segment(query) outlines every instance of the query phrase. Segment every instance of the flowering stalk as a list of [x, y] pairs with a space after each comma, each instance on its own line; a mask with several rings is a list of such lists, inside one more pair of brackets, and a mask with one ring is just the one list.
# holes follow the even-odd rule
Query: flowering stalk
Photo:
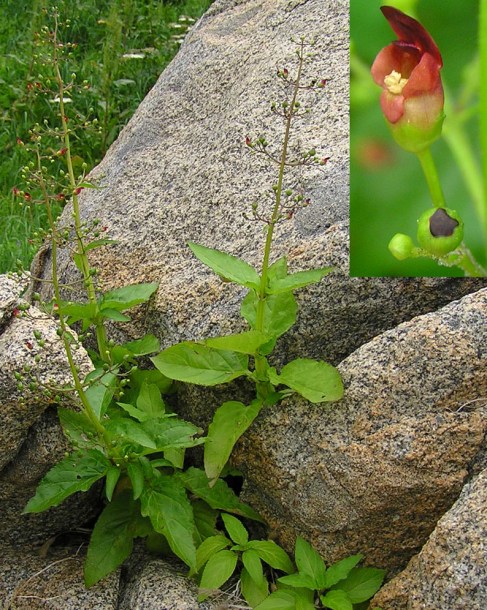
[[[264, 317], [268, 271], [272, 241], [275, 226], [280, 216], [284, 177], [288, 152], [290, 133], [293, 118], [298, 108], [296, 104], [300, 87], [300, 83], [304, 59], [304, 41], [301, 42], [298, 52], [299, 60], [292, 98], [286, 114], [285, 130], [280, 160], [277, 185], [275, 189], [275, 201], [271, 217], [267, 227], [267, 232], [261, 271], [261, 277], [256, 315], [256, 329], [261, 333], [264, 329]], [[263, 379], [267, 381], [257, 381], [257, 393], [259, 397], [264, 398], [272, 391], [272, 386], [266, 376], [267, 361], [264, 356], [259, 355], [255, 356], [255, 369], [257, 380]]]
[[487, 147], [487, 51], [487, 0], [481, 0], [480, 5], [479, 32], [480, 73], [480, 139], [482, 159], [483, 189], [483, 205], [481, 217], [483, 222], [484, 232], [484, 237], [487, 250]]
[[[65, 88], [59, 65], [57, 33], [58, 29], [57, 13], [54, 13], [53, 54], [53, 62], [55, 73], [55, 77], [58, 88], [59, 107], [65, 156], [69, 182], [72, 195], [73, 215], [76, 240], [80, 265], [87, 294], [90, 303], [97, 303], [97, 298], [92, 273], [90, 267], [82, 232], [78, 195], [81, 190], [75, 178], [71, 155], [70, 136], [67, 117], [65, 113], [64, 94]], [[100, 357], [106, 362], [110, 362], [110, 353], [107, 347], [106, 329], [102, 320], [95, 320], [95, 330]], [[58, 305], [61, 302], [57, 298]]]

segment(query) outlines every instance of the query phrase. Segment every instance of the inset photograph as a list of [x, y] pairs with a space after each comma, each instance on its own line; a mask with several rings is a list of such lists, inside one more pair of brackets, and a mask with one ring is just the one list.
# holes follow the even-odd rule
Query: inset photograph
[[487, 15], [479, 2], [458, 3], [453, 0], [400, 0], [359, 2], [351, 1], [351, 198], [350, 203], [351, 241], [350, 272], [351, 276], [448, 277], [487, 277], [487, 53]]

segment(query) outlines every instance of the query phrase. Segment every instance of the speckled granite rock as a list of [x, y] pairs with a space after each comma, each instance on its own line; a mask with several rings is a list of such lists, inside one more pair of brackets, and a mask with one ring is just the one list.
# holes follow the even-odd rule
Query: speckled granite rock
[[440, 521], [420, 553], [411, 560], [406, 569], [384, 587], [374, 599], [374, 603], [386, 610], [485, 610], [487, 604], [487, 470], [484, 470], [466, 486], [456, 503]]
[[313, 542], [327, 560], [333, 561], [352, 553], [363, 552], [370, 564], [394, 570], [401, 569], [422, 546], [440, 518], [456, 500], [471, 469], [480, 465], [486, 453], [485, 438], [487, 430], [487, 288], [450, 304], [437, 312], [419, 317], [379, 336], [359, 349], [339, 365], [345, 385], [345, 397], [340, 402], [325, 407], [291, 399], [281, 405], [264, 411], [237, 447], [233, 462], [247, 477], [245, 497], [268, 521], [274, 533], [289, 549], [298, 533]]
[[[150, 330], [167, 346], [183, 339], [194, 339], [240, 329], [238, 312], [242, 291], [234, 285], [224, 284], [195, 259], [186, 245], [189, 239], [239, 255], [260, 267], [263, 237], [259, 224], [242, 218], [253, 202], [276, 181], [276, 169], [250, 154], [244, 144], [245, 136], [265, 134], [270, 143], [282, 141], [282, 123], [269, 112], [270, 102], [281, 95], [281, 86], [275, 76], [276, 64], [292, 67], [295, 49], [290, 36], [317, 36], [316, 56], [309, 72], [325, 76], [329, 81], [308, 119], [296, 123], [292, 142], [315, 147], [331, 159], [323, 172], [316, 168], [305, 168], [300, 179], [313, 204], [277, 228], [273, 257], [286, 253], [293, 271], [315, 266], [334, 265], [338, 272], [300, 294], [301, 308], [298, 323], [279, 345], [279, 352], [286, 361], [299, 356], [320, 357], [335, 363], [380, 332], [485, 285], [485, 280], [348, 278], [348, 111], [349, 65], [348, 0], [217, 0], [189, 36], [174, 61], [166, 70], [92, 176], [105, 188], [83, 192], [80, 200], [85, 220], [99, 218], [119, 244], [93, 253], [93, 262], [108, 288], [143, 281], [158, 281], [160, 286], [153, 311], [136, 316], [133, 326], [122, 326], [135, 338]], [[66, 279], [71, 278], [75, 267], [65, 259], [59, 266], [67, 266]], [[36, 264], [48, 274], [48, 255]], [[70, 220], [70, 208], [65, 209], [66, 223]]]
[[[125, 586], [118, 610], [219, 610], [212, 602], [197, 603], [198, 588], [195, 582], [187, 578], [187, 567], [173, 560], [172, 562], [143, 555], [139, 565], [132, 565], [131, 574]], [[129, 561], [129, 567], [134, 561]]]
[[[25, 317], [16, 317], [11, 314], [20, 301], [19, 295], [23, 287], [0, 275], [0, 297], [3, 313], [3, 325], [0, 332], [0, 462], [0, 528], [2, 532], [0, 544], [7, 543], [19, 544], [41, 540], [79, 523], [93, 514], [93, 492], [82, 499], [78, 496], [72, 497], [65, 505], [38, 515], [20, 515], [29, 498], [33, 496], [38, 483], [44, 475], [63, 455], [67, 447], [54, 411], [38, 393], [28, 391], [29, 380], [24, 381], [24, 389], [20, 390], [13, 373], [23, 371], [25, 365], [31, 366], [31, 375], [45, 383], [49, 380], [58, 385], [69, 383], [70, 375], [62, 344], [56, 334], [56, 323], [32, 306]], [[83, 376], [92, 368], [91, 362], [83, 348], [75, 351], [75, 360]], [[46, 342], [44, 350], [39, 346], [34, 336], [34, 331], [39, 331]]]
[[115, 572], [88, 590], [84, 585], [82, 568], [84, 557], [71, 548], [50, 548], [45, 557], [35, 553], [26, 546], [2, 547], [0, 554], [0, 603], [5, 610], [118, 610], [119, 572]]

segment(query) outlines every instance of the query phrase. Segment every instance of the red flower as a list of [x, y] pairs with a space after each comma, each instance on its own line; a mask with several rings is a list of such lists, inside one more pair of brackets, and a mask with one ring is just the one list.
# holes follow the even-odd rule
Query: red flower
[[443, 64], [441, 55], [433, 39], [420, 23], [393, 7], [383, 6], [381, 10], [399, 39], [381, 50], [374, 62], [371, 71], [374, 81], [383, 88], [381, 99], [381, 107], [386, 118], [391, 127], [396, 141], [407, 150], [418, 152], [431, 144], [440, 134], [444, 116], [443, 111], [444, 98], [440, 70]]

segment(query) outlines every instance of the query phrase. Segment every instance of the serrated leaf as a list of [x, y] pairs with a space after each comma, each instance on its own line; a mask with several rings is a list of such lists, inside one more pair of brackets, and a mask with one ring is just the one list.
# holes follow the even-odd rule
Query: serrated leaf
[[99, 305], [101, 310], [110, 309], [114, 309], [120, 311], [131, 308], [137, 305], [148, 301], [158, 288], [158, 283], [146, 283], [144, 284], [137, 284], [125, 286], [108, 292], [101, 296]]
[[[262, 331], [270, 337], [277, 338], [289, 330], [295, 323], [298, 309], [296, 301], [292, 293], [289, 292], [275, 295], [268, 295], [265, 300], [263, 323]], [[255, 292], [250, 291], [242, 302], [241, 309], [241, 314], [247, 321], [252, 329], [256, 329], [256, 314], [258, 301], [258, 297]], [[264, 353], [269, 353], [266, 349]]]
[[144, 469], [138, 461], [134, 461], [127, 464], [127, 474], [130, 480], [132, 485], [133, 495], [134, 500], [138, 499], [142, 493], [145, 484]]
[[189, 247], [198, 259], [214, 271], [223, 278], [247, 287], [259, 289], [260, 281], [260, 277], [253, 267], [241, 259], [218, 250], [199, 245], [193, 242], [189, 242]]
[[125, 417], [121, 417], [116, 419], [111, 419], [105, 423], [105, 427], [107, 431], [114, 440], [122, 439], [126, 441], [152, 449], [156, 449], [157, 445], [151, 435], [146, 432], [142, 423], [133, 421], [133, 420]]
[[275, 385], [283, 384], [294, 390], [313, 403], [319, 403], [327, 401], [335, 401], [340, 399], [343, 395], [343, 384], [338, 370], [334, 367], [326, 362], [300, 358], [293, 361], [284, 366], [278, 376], [273, 369], [269, 369], [269, 377], [272, 384]]
[[248, 542], [248, 548], [256, 551], [262, 560], [273, 568], [280, 570], [289, 574], [294, 572], [294, 566], [286, 551], [283, 549], [272, 540], [257, 540]]
[[249, 406], [237, 401], [231, 401], [223, 403], [216, 411], [209, 427], [205, 446], [204, 457], [204, 461], [205, 471], [209, 479], [213, 482], [217, 480], [222, 470], [229, 458], [235, 444], [240, 437], [248, 428], [258, 415], [262, 407], [262, 402], [255, 400]]
[[164, 419], [160, 418], [150, 420], [141, 424], [141, 428], [151, 437], [158, 451], [165, 451], [176, 448], [185, 448], [200, 445], [205, 439], [193, 439], [194, 435], [201, 433], [201, 429], [190, 423], [176, 417], [169, 417]]
[[231, 351], [218, 350], [194, 343], [182, 342], [167, 349], [151, 359], [155, 366], [167, 377], [181, 381], [200, 385], [209, 386], [225, 383], [248, 372], [248, 356]]
[[269, 266], [268, 271], [268, 281], [271, 282], [275, 280], [283, 278], [287, 276], [287, 261], [286, 257], [281, 257]]
[[[117, 378], [115, 374], [111, 372], [107, 372], [95, 381], [85, 390], [85, 394], [91, 407], [98, 419], [100, 419], [105, 414], [106, 410], [112, 399], [116, 388]], [[102, 373], [102, 369], [98, 369], [92, 372], [86, 379], [95, 374], [98, 378]]]
[[151, 384], [143, 381], [136, 402], [137, 408], [146, 413], [154, 419], [165, 415], [165, 405], [159, 389], [156, 384]]
[[[249, 605], [253, 608], [265, 599], [269, 593], [268, 583], [262, 572], [262, 566], [260, 566], [261, 571], [260, 575], [260, 579], [256, 580], [257, 572], [255, 568], [252, 576], [248, 568], [249, 560], [249, 556], [243, 553], [242, 558], [244, 564], [240, 576], [240, 582], [242, 595]], [[257, 560], [260, 564], [260, 560], [257, 557]]]
[[97, 430], [88, 417], [83, 413], [60, 407], [58, 409], [58, 416], [64, 432], [74, 444], [80, 447], [92, 447], [97, 436]]
[[266, 290], [266, 294], [279, 294], [281, 293], [295, 290], [313, 283], [317, 283], [325, 276], [331, 272], [334, 268], [329, 267], [325, 268], [315, 269], [290, 274], [281, 278], [271, 279], [269, 286]]
[[207, 339], [204, 344], [213, 348], [227, 350], [252, 355], [256, 353], [259, 347], [269, 341], [269, 337], [255, 330], [253, 330], [235, 334]]
[[350, 599], [345, 591], [339, 589], [335, 590], [331, 590], [326, 593], [326, 595], [320, 595], [320, 599], [324, 607], [333, 610], [353, 610], [353, 605]]
[[117, 322], [127, 322], [131, 320], [131, 318], [117, 310], [112, 308], [102, 308], [99, 314], [101, 318], [108, 319]]
[[107, 238], [105, 239], [100, 239], [94, 240], [85, 245], [84, 248], [85, 252], [107, 245], [114, 245], [120, 243], [116, 240], [115, 240]]
[[315, 581], [313, 577], [307, 574], [301, 573], [294, 573], [279, 578], [278, 582], [286, 585], [298, 588], [306, 588], [312, 590], [314, 590], [318, 588]]
[[248, 541], [248, 532], [239, 519], [231, 515], [226, 513], [222, 513], [221, 516], [224, 523], [226, 529], [229, 535], [233, 542], [239, 545], [245, 545]]
[[150, 419], [150, 415], [142, 411], [135, 407], [131, 404], [127, 403], [117, 402], [116, 404], [119, 406], [133, 418], [140, 422], [144, 422]]
[[298, 568], [300, 574], [306, 575], [311, 577], [314, 583], [314, 589], [324, 589], [326, 568], [324, 563], [317, 551], [305, 540], [299, 536], [296, 541], [295, 550], [295, 562]]
[[209, 481], [204, 471], [191, 466], [185, 472], [177, 473], [182, 482], [192, 494], [205, 501], [210, 507], [246, 517], [261, 522], [263, 521], [259, 514], [249, 506], [240, 501], [233, 491], [224, 480], [219, 479], [213, 487], [209, 487]]
[[22, 513], [34, 513], [41, 512], [53, 506], [57, 506], [66, 498], [79, 491], [86, 491], [97, 481], [106, 475], [112, 463], [98, 449], [90, 449], [72, 454], [54, 466], [45, 476], [38, 485], [35, 496], [30, 500]]
[[255, 550], [250, 549], [242, 552], [242, 561], [245, 568], [249, 574], [252, 580], [257, 584], [261, 583], [262, 580], [265, 580], [263, 570], [262, 562], [259, 556]]
[[231, 541], [225, 536], [220, 534], [218, 535], [212, 536], [204, 540], [198, 548], [196, 552], [196, 570], [198, 573], [211, 557], [221, 550], [226, 549], [231, 545]]
[[206, 539], [216, 534], [216, 522], [219, 515], [219, 511], [213, 509], [205, 502], [201, 500], [192, 500], [195, 527], [194, 538], [196, 545], [198, 546]]
[[232, 575], [235, 570], [238, 558], [237, 554], [229, 550], [223, 550], [214, 554], [208, 561], [203, 571], [200, 583], [200, 593], [198, 596], [198, 601], [204, 601], [214, 591], [219, 589]]
[[128, 492], [122, 492], [114, 500], [106, 506], [95, 524], [91, 537], [84, 566], [84, 578], [86, 586], [90, 587], [115, 570], [131, 553], [133, 546], [133, 538], [137, 535], [136, 526], [138, 515], [138, 507], [133, 501]]
[[150, 354], [155, 352], [160, 349], [160, 343], [158, 339], [154, 335], [148, 334], [143, 337], [139, 339], [125, 343], [121, 347], [125, 348], [135, 356], [141, 356]]
[[90, 324], [96, 316], [98, 307], [96, 303], [64, 303], [62, 306], [62, 314], [68, 317], [68, 322], [70, 325], [81, 320], [85, 320]]
[[374, 568], [354, 568], [350, 573], [346, 579], [340, 581], [335, 587], [347, 592], [348, 596], [353, 604], [361, 603], [368, 600], [379, 590], [385, 575], [385, 570]]
[[329, 566], [326, 572], [325, 583], [325, 588], [327, 589], [331, 587], [348, 576], [351, 571], [363, 558], [363, 554], [357, 554], [345, 558]]
[[193, 533], [194, 525], [192, 508], [183, 485], [176, 477], [163, 475], [151, 481], [150, 485], [146, 485], [140, 497], [142, 515], [149, 517], [154, 528], [158, 532], [163, 534], [167, 539], [172, 551], [192, 569], [196, 568], [196, 551], [193, 540]]
[[277, 590], [279, 591], [274, 592], [256, 607], [255, 606], [255, 610], [296, 610], [296, 603], [294, 595], [290, 592], [282, 590]]
[[105, 494], [109, 503], [112, 499], [113, 493], [117, 484], [121, 474], [121, 469], [113, 465], [111, 465], [107, 472], [106, 476], [105, 487]]

